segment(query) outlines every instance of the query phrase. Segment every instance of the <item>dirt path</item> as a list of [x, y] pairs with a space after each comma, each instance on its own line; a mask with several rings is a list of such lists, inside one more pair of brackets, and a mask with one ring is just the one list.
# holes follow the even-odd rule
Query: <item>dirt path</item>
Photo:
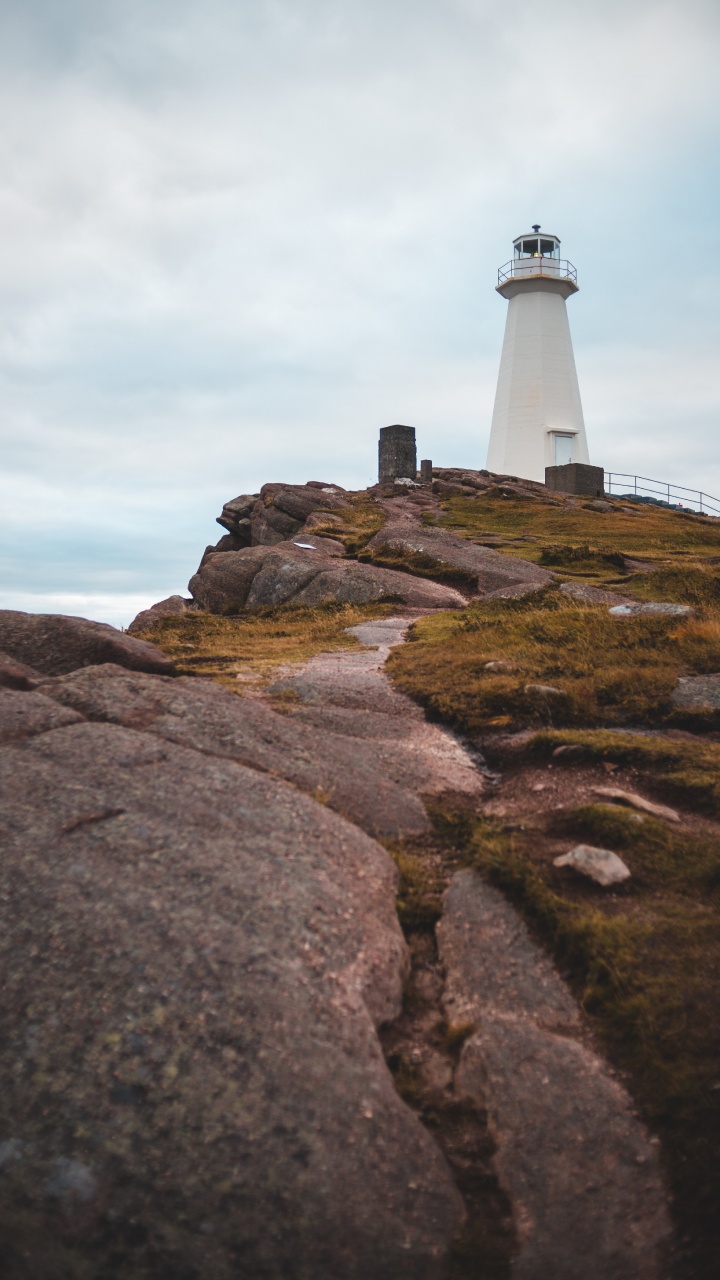
[[[664, 1274], [662, 1255], [669, 1233], [666, 1199], [659, 1170], [657, 1146], [639, 1122], [624, 1088], [589, 1045], [577, 1005], [549, 960], [531, 939], [521, 919], [500, 894], [468, 868], [447, 872], [441, 919], [436, 927], [406, 928], [412, 961], [403, 1016], [383, 1031], [384, 1050], [400, 1092], [416, 1110], [445, 1153], [466, 1206], [467, 1221], [450, 1266], [453, 1278], [511, 1276], [516, 1280], [656, 1280]], [[365, 649], [319, 655], [302, 667], [283, 670], [265, 696], [285, 699], [289, 714], [306, 725], [370, 745], [388, 778], [418, 796], [459, 792], [477, 807], [492, 806], [492, 794], [479, 761], [447, 730], [428, 723], [415, 703], [393, 689], [383, 668], [391, 647], [402, 642], [415, 615], [405, 614], [350, 629]], [[433, 866], [433, 841], [411, 833]]]

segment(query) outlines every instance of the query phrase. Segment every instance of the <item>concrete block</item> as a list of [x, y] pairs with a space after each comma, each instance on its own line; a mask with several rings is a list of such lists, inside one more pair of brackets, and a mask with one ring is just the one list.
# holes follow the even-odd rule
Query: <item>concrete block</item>
[[604, 468], [582, 463], [570, 463], [565, 465], [546, 467], [545, 472], [545, 484], [550, 490], [601, 499], [604, 495]]
[[415, 480], [417, 469], [417, 454], [414, 428], [406, 425], [394, 424], [381, 429], [379, 443], [379, 483], [391, 482], [399, 478], [408, 478]]

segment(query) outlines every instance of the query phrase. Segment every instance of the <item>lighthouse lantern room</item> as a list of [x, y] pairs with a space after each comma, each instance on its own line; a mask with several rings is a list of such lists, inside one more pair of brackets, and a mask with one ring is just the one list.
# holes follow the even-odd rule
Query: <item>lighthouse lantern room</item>
[[513, 258], [498, 270], [497, 292], [509, 302], [486, 467], [493, 471], [544, 482], [545, 468], [589, 461], [583, 416], [565, 300], [578, 291], [576, 267], [560, 256], [560, 239], [536, 226], [513, 241]]

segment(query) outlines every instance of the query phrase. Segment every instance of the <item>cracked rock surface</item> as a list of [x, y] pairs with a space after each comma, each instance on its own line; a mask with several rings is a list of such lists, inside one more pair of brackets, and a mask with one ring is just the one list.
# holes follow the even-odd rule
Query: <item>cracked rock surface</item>
[[498, 891], [485, 884], [475, 871], [468, 869], [456, 873], [445, 896], [443, 918], [437, 928], [439, 952], [447, 973], [444, 1001], [450, 1018], [474, 1023], [476, 1029], [463, 1046], [456, 1082], [457, 1091], [487, 1109], [489, 1127], [496, 1144], [495, 1166], [513, 1209], [519, 1248], [512, 1265], [513, 1280], [577, 1280], [653, 1280], [662, 1273], [662, 1251], [671, 1236], [657, 1150], [632, 1110], [627, 1094], [596, 1053], [579, 1039], [580, 1021], [574, 1000], [552, 965], [531, 940], [522, 921]]
[[440, 1278], [448, 1244], [463, 1214], [461, 1201], [437, 1146], [395, 1092], [374, 1028], [398, 1014], [407, 953], [394, 910], [396, 871], [386, 852], [357, 827], [283, 780], [237, 762], [230, 724], [218, 713], [212, 686], [190, 690], [101, 668], [48, 684], [55, 695], [10, 691], [0, 694], [0, 718], [10, 727], [0, 755], [2, 1004], [0, 1229], [8, 1278], [111, 1275], [126, 1277], [296, 1277], [301, 1280]]

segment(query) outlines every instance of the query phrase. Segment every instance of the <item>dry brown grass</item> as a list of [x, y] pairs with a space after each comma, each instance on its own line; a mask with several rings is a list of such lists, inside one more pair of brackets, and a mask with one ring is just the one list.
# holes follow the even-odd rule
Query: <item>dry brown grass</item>
[[287, 606], [275, 609], [264, 608], [237, 616], [220, 616], [203, 613], [194, 613], [162, 619], [153, 629], [144, 633], [141, 638], [152, 641], [175, 661], [180, 674], [212, 678], [237, 693], [267, 683], [278, 666], [305, 662], [321, 651], [358, 647], [359, 641], [346, 634], [346, 629], [372, 618], [389, 616], [397, 607], [390, 604], [352, 606], [332, 603], [311, 608]]
[[[614, 618], [604, 606], [578, 604], [552, 589], [522, 601], [479, 601], [459, 614], [444, 614], [422, 619], [413, 627], [412, 643], [392, 653], [389, 667], [399, 687], [419, 700], [432, 714], [469, 734], [499, 726], [556, 725], [696, 724], [709, 726], [713, 716], [675, 712], [670, 698], [678, 676], [720, 670], [720, 618], [710, 616], [677, 626], [677, 619], [665, 617]], [[510, 663], [512, 671], [500, 673], [485, 671], [485, 663], [498, 660]], [[558, 689], [562, 696], [548, 696], [525, 687], [536, 683]]]
[[[480, 496], [474, 499], [455, 497], [442, 503], [445, 513], [439, 521], [440, 525], [470, 539], [494, 534], [524, 540], [506, 549], [508, 553], [539, 561], [544, 548], [586, 549], [604, 555], [620, 555], [657, 564], [679, 566], [689, 559], [697, 565], [711, 567], [709, 563], [720, 555], [720, 521], [648, 506], [636, 506], [634, 515], [623, 513], [620, 502], [613, 502], [613, 511], [605, 513], [592, 511], [582, 504], [572, 508], [551, 506], [535, 500]], [[595, 562], [591, 577], [612, 577], [614, 565]]]

